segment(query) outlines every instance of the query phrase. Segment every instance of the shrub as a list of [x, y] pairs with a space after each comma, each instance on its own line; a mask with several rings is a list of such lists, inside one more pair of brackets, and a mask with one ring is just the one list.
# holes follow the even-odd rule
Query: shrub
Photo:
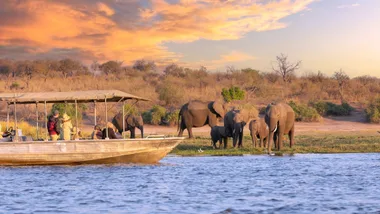
[[377, 97], [371, 101], [368, 106], [365, 110], [366, 116], [368, 121], [372, 123], [380, 123], [380, 97]]
[[346, 116], [350, 115], [354, 108], [348, 104], [349, 103], [344, 102], [340, 105], [337, 105], [333, 103], [329, 102], [328, 102], [318, 101], [320, 102], [310, 103], [310, 105], [314, 107], [320, 115], [327, 116], [331, 115], [334, 116]]
[[158, 105], [154, 105], [151, 110], [148, 111], [143, 113], [142, 115], [144, 123], [155, 125], [157, 125], [161, 124], [161, 122], [165, 117], [166, 113], [166, 109], [163, 107]]
[[179, 112], [181, 110], [176, 110], [174, 111], [170, 111], [166, 112], [165, 119], [166, 122], [167, 120], [167, 125], [173, 126], [178, 124]]
[[222, 89], [222, 95], [225, 101], [227, 102], [231, 102], [233, 100], [243, 100], [245, 96], [245, 91], [240, 89], [240, 88], [235, 86], [230, 88], [229, 89], [225, 88]]
[[20, 89], [21, 86], [20, 85], [18, 82], [14, 82], [10, 85], [10, 89], [13, 90], [13, 89], [16, 90]]
[[151, 124], [152, 118], [152, 112], [150, 111], [145, 111], [147, 112], [143, 112], [142, 115], [143, 120], [144, 124]]
[[124, 107], [124, 111], [126, 115], [138, 115], [139, 113], [139, 112], [136, 106], [134, 105], [129, 104], [125, 104]]
[[164, 102], [166, 106], [175, 105], [181, 102], [181, 100], [183, 96], [182, 88], [172, 83], [166, 83], [159, 87], [157, 91], [159, 95], [159, 100], [163, 101]]
[[311, 122], [317, 122], [321, 121], [321, 117], [318, 113], [317, 110], [311, 107], [306, 106], [308, 105], [298, 104], [293, 101], [289, 101], [291, 102], [287, 103], [291, 106], [295, 113], [296, 121]]

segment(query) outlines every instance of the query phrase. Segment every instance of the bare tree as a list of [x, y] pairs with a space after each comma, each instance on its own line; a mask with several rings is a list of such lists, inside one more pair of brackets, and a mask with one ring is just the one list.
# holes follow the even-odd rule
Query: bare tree
[[340, 70], [335, 72], [333, 75], [333, 79], [335, 79], [338, 83], [339, 88], [339, 92], [341, 99], [342, 103], [344, 100], [344, 88], [348, 83], [350, 79], [348, 75], [341, 69]]
[[276, 61], [274, 66], [272, 62], [272, 70], [276, 73], [281, 76], [282, 79], [285, 84], [289, 83], [296, 70], [298, 70], [301, 64], [301, 61], [298, 61], [294, 63], [290, 63], [288, 60], [288, 56], [282, 53], [280, 55], [276, 57]]
[[292, 63], [288, 61], [288, 56], [282, 53], [278, 56], [276, 56], [276, 62], [274, 63], [272, 63], [272, 70], [282, 78], [285, 88], [285, 93], [284, 91], [282, 95], [287, 95], [288, 88], [288, 84], [294, 76], [295, 75], [295, 71], [298, 70], [301, 64], [301, 61], [299, 61]]

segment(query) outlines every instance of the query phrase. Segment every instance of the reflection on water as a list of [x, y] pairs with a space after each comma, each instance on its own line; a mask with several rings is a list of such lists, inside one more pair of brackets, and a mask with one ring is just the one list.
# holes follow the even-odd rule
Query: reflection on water
[[167, 157], [158, 165], [142, 166], [138, 165], [64, 166], [38, 167], [0, 167], [0, 213], [31, 213], [36, 212], [57, 213], [62, 212], [73, 213], [261, 213], [380, 213], [380, 154], [337, 154], [321, 155], [307, 154], [284, 157], [256, 156], [230, 157]]

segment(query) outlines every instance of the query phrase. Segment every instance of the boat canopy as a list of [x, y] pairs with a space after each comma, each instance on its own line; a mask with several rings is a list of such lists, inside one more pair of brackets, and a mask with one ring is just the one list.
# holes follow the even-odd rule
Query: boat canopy
[[77, 102], [80, 103], [95, 102], [93, 101], [100, 102], [117, 102], [132, 99], [145, 101], [149, 101], [148, 99], [140, 97], [127, 93], [117, 90], [89, 90], [87, 91], [81, 91], [59, 92], [45, 92], [23, 93], [0, 93], [0, 101], [4, 101], [10, 103], [24, 104], [43, 103], [73, 103]]

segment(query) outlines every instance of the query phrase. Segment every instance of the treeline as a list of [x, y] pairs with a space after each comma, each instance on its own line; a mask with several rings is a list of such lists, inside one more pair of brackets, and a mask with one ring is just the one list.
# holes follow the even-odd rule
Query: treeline
[[[298, 63], [294, 64], [292, 72], [275, 68], [269, 72], [265, 72], [250, 68], [238, 69], [227, 67], [225, 71], [209, 72], [205, 66], [195, 69], [183, 67], [176, 64], [172, 64], [165, 66], [157, 66], [154, 61], [138, 60], [132, 65], [126, 65], [118, 61], [110, 61], [103, 63], [94, 62], [87, 66], [81, 62], [73, 59], [51, 60], [15, 61], [0, 58], [0, 91], [5, 92], [60, 91], [70, 90], [115, 89], [122, 90], [130, 93], [149, 98], [153, 102], [138, 104], [142, 111], [150, 110], [154, 104], [162, 106], [170, 112], [174, 112], [183, 104], [193, 99], [206, 100], [224, 99], [222, 93], [232, 88], [237, 87], [244, 92], [244, 96], [240, 102], [253, 104], [259, 109], [271, 102], [281, 99], [290, 100], [306, 105], [323, 101], [339, 104], [347, 103], [360, 105], [364, 108], [368, 106], [368, 101], [373, 100], [380, 92], [380, 82], [378, 78], [367, 75], [351, 78], [342, 70], [338, 70], [332, 75], [326, 75], [320, 71], [309, 73], [302, 73], [298, 69]], [[280, 55], [278, 59], [283, 60]]]

